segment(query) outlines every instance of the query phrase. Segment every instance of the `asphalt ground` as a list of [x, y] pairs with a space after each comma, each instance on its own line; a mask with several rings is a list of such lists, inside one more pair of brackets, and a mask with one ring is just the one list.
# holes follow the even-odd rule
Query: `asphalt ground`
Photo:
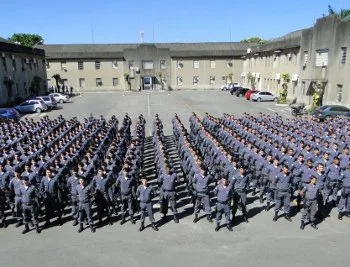
[[[114, 217], [115, 223], [98, 228], [94, 234], [87, 229], [79, 234], [66, 214], [64, 226], [43, 230], [39, 235], [32, 231], [25, 235], [21, 234], [22, 228], [15, 228], [13, 223], [6, 229], [0, 229], [0, 267], [31, 266], [146, 266], [270, 266], [309, 266], [325, 267], [334, 266], [349, 266], [350, 258], [350, 219], [336, 220], [336, 209], [322, 222], [318, 224], [319, 230], [314, 230], [308, 224], [304, 231], [299, 230], [301, 214], [293, 212], [293, 222], [288, 222], [282, 217], [276, 222], [272, 221], [274, 210], [266, 212], [263, 204], [249, 194], [248, 201], [248, 209], [249, 223], [244, 223], [239, 210], [233, 233], [223, 227], [218, 233], [214, 231], [215, 225], [203, 218], [197, 223], [193, 224], [192, 205], [181, 186], [179, 203], [180, 223], [176, 225], [171, 219], [165, 224], [160, 224], [159, 232], [155, 232], [149, 227], [139, 234], [139, 221], [134, 225], [129, 222], [120, 227], [119, 223], [120, 217]], [[239, 116], [246, 112], [257, 115], [260, 111], [269, 114], [276, 112], [287, 118], [290, 114], [288, 107], [278, 107], [273, 103], [254, 103], [232, 96], [227, 92], [180, 91], [169, 94], [165, 92], [153, 92], [127, 93], [125, 97], [120, 93], [88, 93], [72, 98], [71, 103], [62, 104], [60, 109], [48, 112], [49, 117], [54, 118], [61, 114], [66, 118], [76, 117], [82, 119], [91, 113], [95, 116], [103, 115], [107, 118], [115, 114], [121, 122], [124, 113], [128, 112], [134, 121], [139, 114], [143, 113], [147, 121], [147, 133], [149, 134], [154, 116], [157, 112], [164, 123], [165, 134], [171, 135], [171, 120], [176, 112], [187, 126], [190, 113], [195, 110], [202, 117], [206, 111], [218, 117], [225, 112]], [[167, 137], [167, 147], [172, 150], [172, 156], [176, 157], [171, 137]], [[159, 205], [155, 204], [155, 220], [160, 221]], [[41, 118], [43, 114], [30, 114], [25, 116], [36, 120]], [[148, 162], [152, 162], [152, 147], [148, 147]]]

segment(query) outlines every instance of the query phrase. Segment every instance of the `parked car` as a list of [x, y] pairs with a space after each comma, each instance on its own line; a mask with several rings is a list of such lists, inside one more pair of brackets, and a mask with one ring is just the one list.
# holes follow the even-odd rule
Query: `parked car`
[[54, 98], [53, 96], [36, 96], [38, 97], [34, 97], [30, 99], [37, 100], [41, 100], [47, 105], [49, 109], [53, 109], [57, 107], [57, 102]]
[[243, 97], [246, 93], [246, 92], [250, 90], [249, 88], [240, 88], [236, 90], [235, 95], [238, 97]]
[[260, 91], [258, 90], [250, 89], [252, 90], [248, 90], [245, 95], [246, 100], [250, 100], [251, 95]]
[[51, 96], [57, 101], [55, 102], [61, 103], [65, 103], [69, 101], [69, 97], [70, 96], [59, 93], [52, 93], [48, 95]]
[[350, 117], [350, 112], [348, 112], [343, 115], [346, 117]]
[[277, 102], [278, 98], [278, 96], [273, 94], [270, 92], [263, 91], [261, 92], [257, 92], [251, 95], [250, 99], [254, 101], [259, 101], [257, 102], [266, 101], [273, 101]]
[[31, 99], [23, 102], [20, 104], [14, 107], [18, 112], [22, 113], [26, 113], [35, 112], [40, 113], [40, 112], [48, 110], [48, 106], [43, 102], [45, 101], [35, 99]]
[[221, 86], [221, 90], [226, 90], [230, 91], [234, 88], [242, 87], [241, 86], [241, 84], [239, 83], [229, 83], [229, 84]]
[[237, 90], [241, 89], [243, 87], [233, 87], [230, 91], [231, 95], [235, 94]]
[[344, 106], [338, 105], [325, 105], [318, 108], [313, 112], [312, 116], [317, 119], [322, 120], [327, 120], [333, 117], [340, 115], [344, 116], [346, 113], [350, 112], [350, 109]]
[[4, 119], [19, 120], [21, 116], [17, 110], [13, 108], [0, 108], [0, 119]]

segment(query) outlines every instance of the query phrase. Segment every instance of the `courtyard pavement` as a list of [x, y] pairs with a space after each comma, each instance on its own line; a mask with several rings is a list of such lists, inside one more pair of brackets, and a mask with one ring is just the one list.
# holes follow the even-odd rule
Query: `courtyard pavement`
[[[88, 229], [78, 235], [76, 227], [71, 226], [71, 221], [67, 221], [63, 226], [43, 230], [39, 236], [33, 231], [25, 235], [21, 234], [22, 229], [16, 229], [12, 223], [7, 229], [0, 229], [0, 267], [30, 266], [82, 266], [86, 267], [99, 266], [191, 266], [257, 266], [310, 267], [349, 266], [350, 258], [350, 219], [337, 220], [335, 211], [319, 225], [318, 232], [307, 225], [304, 231], [299, 230], [300, 213], [293, 216], [292, 224], [281, 217], [276, 223], [272, 221], [274, 210], [264, 211], [264, 204], [261, 204], [249, 194], [249, 223], [242, 222], [238, 211], [238, 220], [232, 233], [223, 228], [218, 232], [214, 231], [214, 223], [210, 224], [203, 218], [197, 224], [193, 224], [192, 204], [180, 204], [180, 223], [176, 224], [170, 220], [165, 225], [161, 225], [158, 233], [149, 228], [145, 229], [142, 233], [138, 232], [139, 220], [135, 226], [128, 222], [121, 227], [118, 221], [111, 226], [107, 225], [97, 229], [94, 235]], [[169, 94], [165, 92], [153, 92], [127, 93], [125, 97], [120, 93], [111, 92], [105, 93], [85, 93], [72, 99], [72, 103], [63, 104], [61, 109], [48, 112], [49, 116], [53, 118], [61, 114], [66, 118], [77, 116], [79, 120], [91, 114], [95, 116], [102, 115], [108, 118], [115, 114], [120, 121], [126, 111], [134, 120], [141, 112], [147, 120], [147, 131], [149, 135], [154, 115], [158, 113], [163, 121], [166, 134], [171, 135], [171, 120], [176, 112], [186, 125], [191, 112], [195, 110], [201, 117], [206, 112], [219, 116], [225, 113], [241, 115], [245, 112], [256, 115], [259, 111], [269, 114], [276, 112], [285, 117], [291, 116], [288, 107], [278, 107], [273, 103], [254, 103], [232, 96], [228, 92], [212, 91], [180, 91]], [[31, 114], [24, 117], [40, 119], [43, 114]], [[156, 220], [161, 219], [158, 211], [155, 215]]]

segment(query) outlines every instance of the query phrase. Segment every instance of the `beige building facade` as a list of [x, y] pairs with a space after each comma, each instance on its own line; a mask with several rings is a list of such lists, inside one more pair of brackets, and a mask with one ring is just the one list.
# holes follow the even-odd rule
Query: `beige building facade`
[[24, 47], [10, 42], [4, 39], [0, 38], [0, 58], [1, 62], [0, 67], [0, 106], [7, 106], [25, 99], [32, 95], [42, 94], [46, 92], [47, 80], [45, 58], [45, 51], [41, 49]]

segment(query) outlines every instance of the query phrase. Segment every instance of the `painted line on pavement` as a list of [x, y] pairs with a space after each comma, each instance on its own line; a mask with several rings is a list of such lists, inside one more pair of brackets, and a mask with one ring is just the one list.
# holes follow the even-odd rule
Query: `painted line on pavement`
[[270, 108], [266, 108], [269, 110], [273, 112], [276, 112], [276, 110]]

